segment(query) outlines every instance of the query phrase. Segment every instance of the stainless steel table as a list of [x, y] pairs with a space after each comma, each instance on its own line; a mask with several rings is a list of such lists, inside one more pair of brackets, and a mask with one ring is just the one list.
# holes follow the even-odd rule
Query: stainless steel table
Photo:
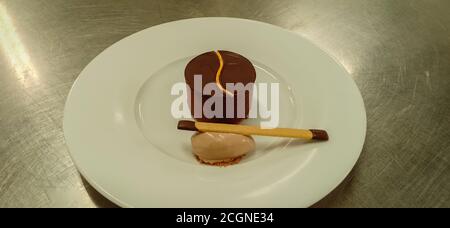
[[62, 124], [64, 103], [71, 86], [83, 67], [105, 48], [124, 37], [145, 28], [165, 22], [192, 17], [215, 16], [241, 17], [272, 23], [304, 35], [335, 56], [351, 74], [362, 92], [368, 114], [368, 129], [366, 142], [361, 158], [351, 174], [337, 189], [314, 207], [450, 207], [450, 0], [401, 1], [385, 0], [376, 1], [364, 0], [310, 0], [306, 1], [294, 0], [273, 1], [269, 0], [201, 0], [118, 1], [100, 0], [1, 0], [0, 5], [0, 207], [109, 207], [114, 206], [93, 190], [78, 174], [68, 154], [63, 135]]

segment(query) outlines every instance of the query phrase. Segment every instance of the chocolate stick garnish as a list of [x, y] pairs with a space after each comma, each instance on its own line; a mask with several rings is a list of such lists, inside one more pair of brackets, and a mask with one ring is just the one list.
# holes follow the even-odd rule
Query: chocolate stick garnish
[[325, 130], [311, 129], [306, 130], [304, 129], [279, 128], [267, 129], [263, 129], [255, 126], [230, 124], [212, 123], [201, 122], [187, 121], [183, 120], [178, 122], [178, 129], [181, 130], [197, 131], [202, 132], [234, 133], [244, 135], [257, 135], [264, 136], [285, 137], [294, 138], [311, 139], [323, 141], [327, 141], [329, 138], [327, 133]]

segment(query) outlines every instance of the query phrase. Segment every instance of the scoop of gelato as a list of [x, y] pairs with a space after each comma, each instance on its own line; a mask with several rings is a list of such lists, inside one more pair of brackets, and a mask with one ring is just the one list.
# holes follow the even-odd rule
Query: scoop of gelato
[[236, 163], [238, 163], [243, 156], [248, 153], [255, 149], [255, 144], [254, 139], [250, 136], [246, 136], [237, 134], [227, 133], [222, 133], [206, 132], [204, 133], [198, 133], [192, 136], [191, 140], [193, 152], [202, 163], [213, 165], [217, 165], [224, 166]]

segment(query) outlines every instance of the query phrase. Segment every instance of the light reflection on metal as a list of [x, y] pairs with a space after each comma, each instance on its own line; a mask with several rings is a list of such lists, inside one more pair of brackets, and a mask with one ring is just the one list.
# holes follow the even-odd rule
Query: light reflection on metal
[[0, 3], [0, 46], [3, 52], [9, 61], [16, 72], [17, 78], [23, 82], [21, 83], [25, 83], [27, 79], [38, 80], [39, 77], [32, 63], [27, 51], [18, 34], [10, 16], [9, 16], [6, 8]]

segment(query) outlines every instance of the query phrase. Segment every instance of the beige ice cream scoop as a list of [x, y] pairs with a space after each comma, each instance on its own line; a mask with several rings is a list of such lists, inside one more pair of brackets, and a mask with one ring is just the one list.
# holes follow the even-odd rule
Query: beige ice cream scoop
[[216, 165], [227, 165], [236, 163], [240, 161], [241, 157], [255, 149], [255, 143], [252, 137], [243, 135], [230, 133], [225, 133], [205, 132], [203, 133], [197, 133], [192, 136], [191, 141], [194, 154], [198, 157], [200, 161], [207, 164]]

